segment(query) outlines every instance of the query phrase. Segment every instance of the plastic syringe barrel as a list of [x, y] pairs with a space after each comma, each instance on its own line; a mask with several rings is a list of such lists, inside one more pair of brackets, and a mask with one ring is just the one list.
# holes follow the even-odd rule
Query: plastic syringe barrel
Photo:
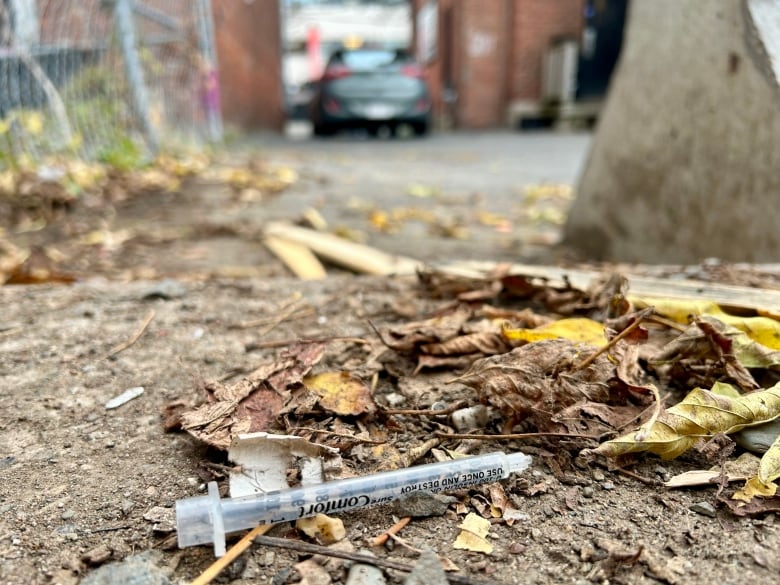
[[490, 483], [507, 478], [512, 473], [522, 471], [530, 465], [531, 457], [522, 453], [509, 454], [495, 452], [489, 454], [418, 466], [375, 474], [255, 495], [224, 499], [220, 499], [215, 482], [209, 484], [208, 495], [183, 499], [176, 502], [176, 516], [179, 547], [185, 547], [214, 542], [215, 555], [222, 556], [225, 551], [225, 534], [253, 527], [257, 525], [289, 521], [321, 513], [326, 514], [386, 503], [413, 491], [435, 492], [460, 489], [485, 483]]

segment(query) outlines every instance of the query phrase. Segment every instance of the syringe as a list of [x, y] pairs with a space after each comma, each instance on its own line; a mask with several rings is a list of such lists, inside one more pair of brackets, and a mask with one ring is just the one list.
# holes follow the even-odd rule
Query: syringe
[[224, 555], [226, 550], [225, 534], [251, 528], [257, 525], [289, 521], [322, 513], [327, 514], [386, 503], [415, 491], [438, 492], [446, 490], [455, 490], [506, 479], [510, 474], [525, 470], [531, 464], [531, 457], [522, 453], [509, 454], [495, 452], [489, 454], [418, 466], [370, 475], [242, 497], [220, 499], [216, 482], [208, 483], [208, 495], [181, 499], [176, 502], [176, 516], [179, 548], [213, 542], [216, 557]]

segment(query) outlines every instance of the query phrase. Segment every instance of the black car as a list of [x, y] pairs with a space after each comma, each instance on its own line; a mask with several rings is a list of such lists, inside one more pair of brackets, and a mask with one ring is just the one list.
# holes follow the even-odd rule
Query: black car
[[408, 124], [417, 135], [425, 135], [429, 131], [431, 114], [431, 101], [423, 70], [407, 51], [385, 49], [361, 48], [357, 49], [339, 49], [330, 56], [311, 105], [312, 122], [315, 135], [330, 135], [342, 129], [364, 128], [375, 134], [383, 125], [393, 132], [402, 124]]

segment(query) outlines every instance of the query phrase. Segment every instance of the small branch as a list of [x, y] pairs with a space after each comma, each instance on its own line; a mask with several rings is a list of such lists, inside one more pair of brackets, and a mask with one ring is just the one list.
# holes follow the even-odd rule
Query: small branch
[[409, 524], [411, 517], [403, 517], [392, 526], [372, 540], [370, 544], [372, 547], [383, 546], [391, 536], [396, 536], [405, 526]]
[[363, 444], [378, 445], [386, 444], [388, 442], [384, 440], [376, 440], [366, 439], [344, 433], [340, 433], [324, 429], [318, 429], [311, 427], [291, 427], [287, 429], [290, 432], [300, 431], [318, 434], [326, 434], [333, 437], [346, 439], [358, 442]]
[[213, 580], [228, 566], [250, 546], [256, 538], [261, 538], [261, 535], [269, 531], [273, 525], [267, 524], [257, 526], [248, 533], [232, 547], [228, 550], [224, 556], [218, 559], [211, 565], [198, 577], [189, 584], [191, 585], [208, 585]]
[[463, 407], [467, 403], [464, 401], [458, 401], [452, 406], [445, 409], [423, 409], [419, 410], [411, 409], [381, 409], [381, 413], [388, 415], [400, 415], [423, 416], [434, 416], [451, 414]]
[[[405, 572], [411, 572], [414, 567], [403, 563], [364, 554], [349, 552], [295, 540], [257, 535], [254, 539], [257, 544], [291, 550], [301, 553], [339, 558], [388, 569], [392, 569]], [[484, 582], [474, 580], [465, 576], [447, 574], [446, 577], [450, 583], [458, 585], [483, 585]], [[202, 584], [194, 582], [190, 585], [204, 585], [207, 581]]]
[[283, 347], [300, 343], [325, 343], [339, 341], [367, 345], [371, 342], [362, 338], [348, 337], [321, 337], [319, 338], [291, 339], [274, 341], [250, 343], [245, 346], [245, 351], [249, 352], [257, 350], [268, 349]]
[[607, 343], [581, 362], [573, 367], [573, 371], [577, 371], [585, 368], [592, 364], [599, 356], [608, 351], [618, 343], [618, 342], [626, 337], [644, 321], [644, 318], [638, 318], [634, 321], [622, 331], [610, 340]]
[[116, 346], [109, 351], [102, 359], [106, 359], [115, 355], [127, 349], [136, 343], [143, 334], [157, 313], [152, 309], [146, 316], [141, 324], [129, 340]]
[[557, 437], [575, 439], [583, 439], [598, 440], [600, 436], [590, 435], [578, 435], [567, 433], [545, 432], [526, 433], [504, 434], [460, 434], [454, 433], [450, 434], [439, 431], [433, 431], [435, 436], [445, 439], [469, 439], [484, 440], [488, 441], [493, 440], [509, 440], [548, 437]]

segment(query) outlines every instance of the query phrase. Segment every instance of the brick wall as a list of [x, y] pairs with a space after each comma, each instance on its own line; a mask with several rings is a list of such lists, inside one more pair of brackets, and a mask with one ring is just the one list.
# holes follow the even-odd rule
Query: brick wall
[[[505, 125], [508, 105], [517, 100], [537, 101], [541, 98], [543, 61], [545, 52], [556, 37], [579, 37], [581, 33], [585, 0], [438, 0], [439, 14], [438, 52], [436, 58], [427, 68], [428, 76], [437, 115], [450, 114], [457, 126], [465, 128], [485, 128]], [[449, 77], [459, 95], [451, 113], [443, 101], [443, 86]], [[451, 43], [446, 41], [447, 28], [445, 14], [449, 9], [453, 13], [450, 21]], [[413, 0], [413, 14], [428, 1]], [[446, 63], [451, 63], [451, 75], [447, 73]]]
[[511, 70], [511, 99], [528, 100], [537, 100], [541, 98], [542, 84], [542, 69], [544, 55], [552, 40], [558, 37], [571, 37], [579, 40], [583, 23], [584, 0], [515, 0], [515, 7], [513, 23], [513, 36], [514, 40], [513, 59]]
[[226, 122], [244, 129], [260, 128], [282, 130], [284, 122], [283, 93], [281, 79], [281, 38], [278, 0], [256, 0], [250, 3], [233, 0], [212, 0], [219, 65], [223, 116]]

